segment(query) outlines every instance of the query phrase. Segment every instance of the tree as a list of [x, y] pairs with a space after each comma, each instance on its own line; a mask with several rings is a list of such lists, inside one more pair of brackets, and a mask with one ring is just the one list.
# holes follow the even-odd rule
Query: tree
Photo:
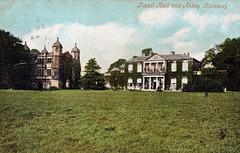
[[40, 53], [39, 50], [35, 49], [31, 49], [30, 53], [31, 51], [31, 53], [35, 53], [39, 54]]
[[147, 48], [142, 50], [142, 54], [146, 56], [149, 56], [151, 51], [152, 51], [152, 48]]
[[102, 90], [106, 89], [105, 88], [105, 84], [103, 74], [102, 74], [98, 71], [102, 68], [97, 64], [97, 60], [96, 62], [95, 58], [91, 58], [88, 62], [85, 67], [85, 72], [86, 72], [82, 79], [81, 80], [81, 84], [84, 89]]
[[205, 53], [205, 58], [207, 58], [206, 62], [212, 62], [212, 63], [217, 69], [218, 70], [226, 70], [228, 74], [227, 73], [228, 77], [227, 88], [229, 90], [240, 90], [240, 38], [232, 38], [234, 39], [226, 38], [224, 42], [216, 46], [214, 51], [210, 49], [210, 51]]
[[5, 32], [4, 30], [0, 30], [0, 88], [4, 88], [5, 89], [9, 88], [20, 89], [27, 89], [29, 86], [30, 75], [31, 69], [31, 58], [28, 57], [30, 56], [29, 52], [24, 51], [24, 46], [20, 43], [22, 43], [22, 41], [9, 32]]
[[112, 63], [108, 69], [108, 72], [110, 72], [113, 68], [117, 68], [124, 64], [126, 61], [126, 59], [118, 59], [116, 62]]
[[74, 65], [73, 70], [74, 68], [74, 76], [73, 85], [74, 89], [80, 88], [80, 81], [79, 83], [80, 79], [80, 75], [81, 69], [80, 62], [75, 62]]

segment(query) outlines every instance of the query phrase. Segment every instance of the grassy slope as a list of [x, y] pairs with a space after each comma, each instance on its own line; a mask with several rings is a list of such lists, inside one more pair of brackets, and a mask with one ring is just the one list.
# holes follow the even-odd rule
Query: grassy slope
[[0, 152], [96, 152], [137, 152], [186, 151], [236, 152], [240, 152], [240, 93], [236, 92], [218, 93], [211, 93], [206, 97], [201, 93], [141, 92], [117, 91], [81, 91], [77, 90], [73, 91], [69, 90], [55, 91], [24, 91], [0, 90]]

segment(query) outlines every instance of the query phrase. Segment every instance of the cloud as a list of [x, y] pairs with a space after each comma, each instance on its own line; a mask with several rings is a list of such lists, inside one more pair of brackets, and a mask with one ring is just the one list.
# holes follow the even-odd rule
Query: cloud
[[188, 22], [194, 26], [198, 28], [197, 33], [200, 34], [206, 30], [209, 26], [209, 25], [214, 24], [216, 24], [212, 26], [218, 27], [220, 25], [221, 30], [224, 31], [228, 30], [229, 29], [229, 25], [231, 22], [238, 21], [240, 20], [240, 14], [222, 15], [210, 15], [206, 14], [200, 15], [195, 11], [189, 11], [185, 13], [183, 17], [183, 20]]
[[164, 40], [168, 42], [175, 41], [183, 37], [186, 37], [187, 36], [187, 32], [188, 34], [191, 30], [191, 28], [190, 27], [184, 28], [178, 31], [171, 36]]
[[209, 24], [213, 23], [216, 19], [214, 16], [205, 14], [201, 15], [200, 15], [195, 11], [189, 11], [184, 14], [183, 19], [184, 20], [197, 27], [198, 28], [197, 33], [199, 34], [203, 32], [207, 28]]
[[233, 14], [231, 15], [227, 15], [220, 17], [220, 21], [222, 25], [221, 24], [221, 28], [223, 31], [227, 31], [229, 28], [229, 24], [232, 22], [240, 20], [240, 14]]
[[180, 39], [187, 37], [187, 35], [191, 30], [191, 28], [189, 27], [186, 28], [184, 28], [178, 31], [171, 36], [165, 39], [164, 42], [171, 44], [173, 49], [178, 53], [184, 53], [191, 52], [195, 50], [197, 46], [196, 42], [194, 41], [187, 42]]
[[43, 46], [46, 45], [48, 51], [51, 52], [52, 46], [58, 36], [59, 40], [63, 46], [63, 51], [70, 51], [74, 47], [74, 43], [77, 43], [78, 48], [80, 49], [81, 59], [82, 68], [84, 68], [85, 63], [91, 58], [96, 58], [97, 62], [102, 68], [101, 72], [105, 72], [108, 69], [109, 65], [115, 61], [120, 58], [125, 58], [129, 56], [133, 51], [129, 50], [128, 46], [135, 38], [135, 30], [137, 29], [124, 27], [114, 23], [108, 23], [104, 25], [96, 26], [87, 26], [77, 23], [75, 23], [70, 25], [58, 24], [52, 26], [47, 28], [36, 29], [29, 34], [24, 37], [22, 41], [27, 41], [28, 46], [31, 48], [35, 48], [39, 50], [39, 51], [43, 50]]
[[190, 52], [190, 53], [195, 50], [196, 47], [197, 49], [197, 45], [195, 41], [188, 42], [182, 41], [174, 41], [173, 44], [173, 49], [177, 51], [179, 53], [185, 53]]
[[170, 24], [172, 19], [177, 15], [176, 10], [177, 9], [167, 8], [165, 9], [157, 9], [144, 11], [138, 16], [138, 20], [142, 23], [146, 25], [152, 25], [150, 26], [161, 25], [168, 25]]

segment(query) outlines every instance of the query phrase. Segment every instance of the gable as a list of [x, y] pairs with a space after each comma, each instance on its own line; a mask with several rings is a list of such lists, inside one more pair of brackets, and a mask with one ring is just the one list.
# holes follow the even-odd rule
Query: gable
[[149, 61], [164, 61], [165, 59], [159, 55], [157, 54], [154, 55], [148, 59], [146, 60]]

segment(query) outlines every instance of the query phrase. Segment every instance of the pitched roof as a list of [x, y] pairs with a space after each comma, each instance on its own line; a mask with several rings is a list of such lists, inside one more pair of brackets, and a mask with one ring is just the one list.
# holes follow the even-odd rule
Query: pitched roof
[[26, 51], [30, 51], [30, 49], [27, 44], [25, 40], [24, 49]]
[[59, 38], [57, 38], [57, 40], [53, 45], [53, 47], [59, 47], [63, 48], [61, 43], [59, 42]]
[[151, 56], [138, 56], [136, 57], [135, 57], [127, 61], [129, 63], [136, 62], [140, 62], [144, 61]]
[[46, 50], [46, 46], [44, 46], [44, 49], [40, 52], [46, 54], [49, 52]]
[[70, 51], [73, 52], [79, 52], [81, 51], [77, 48], [77, 44], [75, 42], [75, 47]]
[[184, 54], [172, 54], [168, 55], [161, 55], [164, 59], [169, 60], [192, 60], [193, 58], [188, 56]]

